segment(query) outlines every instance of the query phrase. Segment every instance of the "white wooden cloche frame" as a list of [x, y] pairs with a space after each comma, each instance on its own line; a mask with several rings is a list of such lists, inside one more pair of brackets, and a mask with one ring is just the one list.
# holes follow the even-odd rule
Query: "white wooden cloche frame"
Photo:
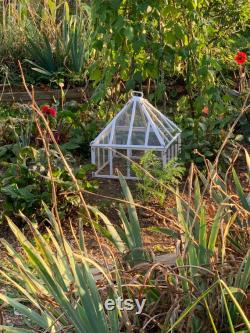
[[136, 179], [131, 168], [131, 164], [133, 160], [138, 160], [147, 150], [152, 150], [161, 158], [163, 166], [171, 159], [177, 156], [181, 148], [181, 132], [180, 128], [158, 110], [145, 99], [143, 97], [143, 93], [134, 91], [131, 98], [101, 132], [91, 143], [91, 162], [96, 165], [97, 169], [93, 174], [94, 177], [107, 178], [118, 178], [114, 171], [117, 169], [128, 179]]

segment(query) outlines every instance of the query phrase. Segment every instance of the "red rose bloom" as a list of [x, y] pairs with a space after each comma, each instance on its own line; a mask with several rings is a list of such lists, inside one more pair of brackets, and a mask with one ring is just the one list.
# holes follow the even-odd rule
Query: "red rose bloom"
[[209, 109], [208, 106], [204, 106], [204, 109], [203, 107], [202, 111], [204, 114], [208, 114], [209, 113]]
[[46, 114], [47, 114], [51, 113], [49, 112], [50, 108], [49, 105], [45, 105], [41, 107], [41, 111]]
[[57, 112], [55, 108], [49, 108], [49, 113], [52, 117], [56, 117]]
[[247, 60], [247, 54], [243, 52], [239, 51], [235, 57], [236, 58], [234, 58], [237, 63], [237, 64], [241, 65], [245, 63]]

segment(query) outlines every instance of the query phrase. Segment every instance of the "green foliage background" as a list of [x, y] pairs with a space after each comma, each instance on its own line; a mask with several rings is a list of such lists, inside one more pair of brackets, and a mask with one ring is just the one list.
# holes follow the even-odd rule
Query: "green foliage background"
[[[126, 98], [125, 93], [132, 89], [143, 90], [148, 98], [176, 121], [183, 130], [183, 150], [182, 159], [186, 162], [204, 163], [202, 157], [195, 155], [194, 151], [198, 150], [208, 158], [213, 158], [229, 125], [237, 116], [248, 87], [245, 83], [245, 91], [240, 91], [240, 82], [239, 67], [234, 60], [235, 54], [240, 50], [250, 54], [250, 9], [248, 0], [231, 1], [181, 0], [117, 0], [113, 1], [101, 0], [85, 1], [81, 0], [67, 1], [63, 0], [25, 1], [13, 1], [1, 6], [0, 36], [1, 40], [0, 59], [0, 75], [3, 83], [21, 84], [17, 60], [21, 60], [27, 81], [38, 85], [45, 83], [56, 87], [63, 82], [65, 86], [80, 86], [89, 91], [96, 121], [106, 121], [113, 116], [114, 106], [122, 104]], [[246, 140], [250, 141], [249, 112], [241, 121], [240, 133]], [[209, 114], [204, 116], [202, 109], [208, 106]], [[247, 79], [248, 62], [243, 67]]]

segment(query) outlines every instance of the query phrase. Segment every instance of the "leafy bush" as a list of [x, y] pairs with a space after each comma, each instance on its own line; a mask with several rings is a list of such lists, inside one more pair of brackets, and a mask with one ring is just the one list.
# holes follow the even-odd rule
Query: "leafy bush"
[[10, 145], [15, 144], [18, 146], [23, 147], [29, 145], [32, 139], [34, 131], [34, 125], [32, 117], [32, 113], [31, 108], [25, 105], [15, 104], [11, 107], [7, 106], [0, 106], [0, 137], [1, 151], [2, 149], [1, 155], [5, 150], [4, 145]]
[[[17, 222], [19, 210], [28, 215], [33, 220], [41, 221], [44, 216], [43, 202], [50, 206], [52, 199], [52, 186], [48, 171], [48, 163], [45, 151], [41, 145], [42, 141], [36, 128], [32, 111], [27, 105], [16, 105], [12, 108], [2, 108], [0, 111], [1, 122], [0, 129], [0, 166], [1, 170], [0, 179], [0, 192], [1, 204], [0, 221], [4, 220], [5, 215], [15, 216]], [[82, 165], [80, 160], [76, 162], [71, 152], [77, 149], [80, 150], [87, 145], [85, 136], [89, 135], [89, 131], [85, 131], [85, 135], [80, 135], [85, 127], [79, 120], [79, 114], [65, 110], [60, 110], [59, 115], [56, 119], [50, 119], [50, 124], [52, 127], [55, 135], [65, 154], [65, 157], [72, 167], [81, 187], [91, 191], [97, 188], [97, 181], [89, 180], [89, 173], [93, 170], [93, 166], [89, 164]], [[44, 132], [50, 152], [51, 164], [53, 171], [53, 178], [57, 191], [57, 195], [61, 195], [59, 208], [59, 213], [62, 218], [66, 218], [79, 203], [79, 201], [74, 193], [74, 187], [68, 174], [65, 170], [57, 152]], [[67, 194], [67, 191], [72, 192], [72, 194]]]
[[90, 152], [89, 143], [95, 138], [103, 124], [103, 121], [99, 119], [99, 116], [91, 106], [87, 104], [88, 108], [86, 110], [86, 105], [79, 105], [75, 108], [71, 108], [69, 103], [66, 103], [62, 109], [60, 108], [58, 113], [57, 122], [54, 128], [54, 132], [58, 142], [63, 150], [71, 152], [77, 151], [86, 158]]
[[[183, 117], [181, 126], [183, 130], [182, 135], [182, 149], [180, 157], [184, 163], [188, 163], [195, 162], [195, 164], [202, 166], [204, 165], [204, 158], [196, 153], [197, 152], [202, 155], [206, 158], [211, 160], [211, 161], [215, 158], [219, 148], [225, 138], [226, 133], [231, 122], [233, 118], [232, 115], [228, 115], [219, 117], [219, 120], [217, 115], [210, 114], [207, 116], [204, 115], [199, 118], [187, 118]], [[222, 159], [220, 162], [222, 163]]]
[[132, 164], [132, 168], [139, 180], [137, 184], [137, 188], [139, 189], [141, 197], [143, 201], [149, 201], [153, 199], [157, 201], [161, 204], [164, 203], [167, 191], [167, 186], [172, 185], [176, 185], [180, 181], [185, 170], [182, 164], [181, 164], [175, 159], [170, 160], [166, 165], [162, 166], [162, 160], [156, 156], [153, 151], [147, 151], [140, 160], [139, 167], [136, 163]]
[[[17, 216], [20, 211], [28, 215], [33, 220], [39, 220], [43, 218], [44, 212], [42, 204], [44, 201], [47, 205], [51, 205], [52, 199], [52, 187], [51, 180], [48, 174], [48, 164], [44, 148], [36, 149], [30, 146], [22, 147], [17, 148], [14, 144], [15, 149], [11, 151], [13, 155], [10, 162], [3, 160], [0, 163], [2, 170], [0, 177], [0, 181], [1, 187], [0, 192], [3, 203], [1, 209], [1, 221], [5, 215]], [[53, 179], [56, 185], [58, 195], [66, 191], [73, 191], [73, 186], [70, 178], [64, 169], [56, 150], [50, 149], [51, 162], [53, 169]], [[97, 187], [97, 182], [88, 180], [87, 173], [91, 171], [93, 167], [90, 165], [80, 166], [74, 166], [74, 171], [78, 179], [81, 186], [91, 191]], [[63, 219], [69, 215], [73, 208], [78, 206], [79, 201], [75, 195], [64, 195], [60, 200], [59, 213]], [[75, 163], [69, 154], [66, 155], [68, 160], [73, 167]], [[9, 147], [9, 145], [1, 147], [2, 152]]]
[[[121, 81], [126, 83], [127, 90], [138, 88], [146, 84], [149, 92], [151, 86], [155, 88], [150, 97], [159, 101], [163, 101], [165, 92], [172, 97], [179, 97], [176, 89], [171, 86], [177, 82], [184, 82], [182, 90], [190, 106], [191, 115], [195, 114], [195, 101], [202, 97], [206, 99], [213, 95], [212, 103], [216, 103], [216, 97], [226, 83], [232, 83], [231, 76], [227, 77], [227, 62], [233, 60], [233, 55], [238, 48], [246, 49], [246, 42], [236, 46], [234, 43], [235, 35], [239, 30], [242, 35], [248, 28], [249, 7], [247, 0], [237, 2], [236, 6], [229, 0], [222, 2], [218, 1], [212, 5], [208, 2], [185, 1], [178, 0], [173, 3], [155, 0], [150, 2], [130, 1], [118, 2], [114, 5], [101, 0], [94, 0], [92, 4], [93, 44], [97, 56], [95, 62], [89, 67], [90, 77], [94, 82], [100, 86], [100, 98], [106, 95], [107, 88], [122, 86]], [[219, 75], [220, 71], [225, 72], [226, 77]]]

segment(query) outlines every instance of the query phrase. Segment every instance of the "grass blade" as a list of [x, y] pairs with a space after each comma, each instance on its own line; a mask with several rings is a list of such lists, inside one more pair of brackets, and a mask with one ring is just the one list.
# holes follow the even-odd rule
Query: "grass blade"
[[217, 239], [220, 226], [221, 221], [223, 216], [224, 208], [222, 207], [220, 207], [216, 213], [215, 217], [214, 218], [214, 222], [212, 226], [208, 243], [208, 248], [211, 252], [211, 255], [213, 255]]
[[[182, 320], [186, 317], [191, 310], [195, 308], [195, 306], [199, 303], [215, 288], [219, 282], [220, 281], [217, 281], [206, 290], [198, 297], [196, 298], [194, 302], [187, 307], [178, 318], [175, 322], [175, 323], [171, 325], [171, 326], [167, 331], [167, 333], [172, 331], [175, 327], [179, 325]], [[164, 332], [165, 331], [161, 332], [164, 333]]]
[[220, 282], [226, 290], [228, 294], [232, 300], [234, 304], [241, 316], [248, 330], [250, 331], [250, 323], [244, 312], [241, 307], [237, 300], [233, 294], [230, 289], [227, 285], [223, 280], [220, 280]]
[[28, 330], [21, 328], [16, 328], [8, 326], [0, 325], [0, 331], [1, 329], [3, 333], [36, 333], [36, 331], [32, 330]]

